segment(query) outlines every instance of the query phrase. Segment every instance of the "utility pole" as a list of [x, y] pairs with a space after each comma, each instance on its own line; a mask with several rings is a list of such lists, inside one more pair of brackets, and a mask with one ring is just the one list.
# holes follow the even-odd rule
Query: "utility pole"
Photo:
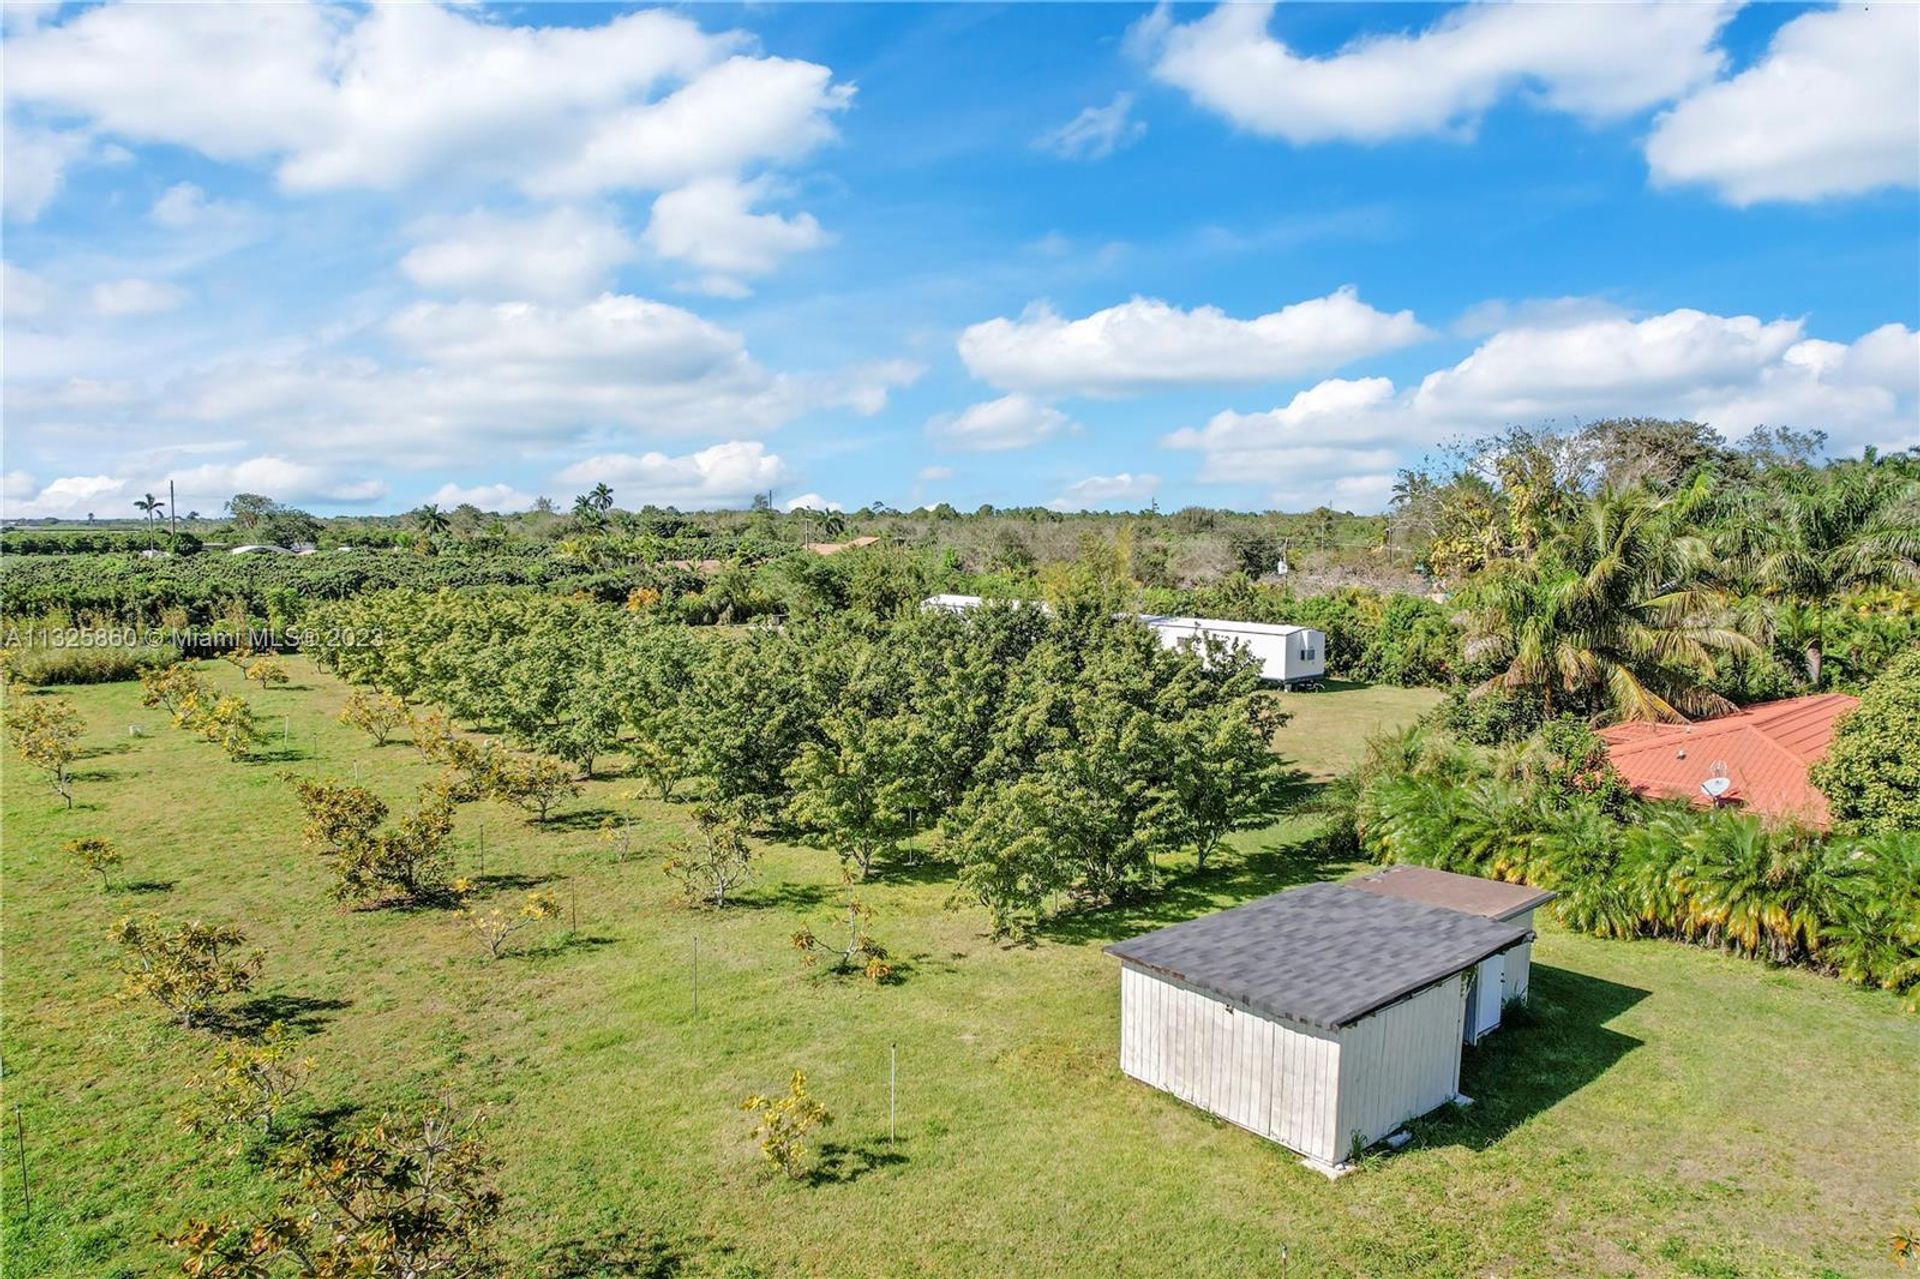
[[168, 505], [170, 521], [170, 534], [177, 547], [177, 522], [178, 516], [175, 498], [175, 482], [169, 478], [169, 496]]

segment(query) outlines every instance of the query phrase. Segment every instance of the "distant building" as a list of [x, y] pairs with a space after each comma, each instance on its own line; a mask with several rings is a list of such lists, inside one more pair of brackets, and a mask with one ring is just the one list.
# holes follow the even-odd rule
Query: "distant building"
[[1809, 781], [1808, 770], [1827, 752], [1837, 719], [1858, 705], [1858, 699], [1841, 693], [1798, 697], [1759, 705], [1716, 719], [1684, 724], [1629, 722], [1599, 730], [1614, 767], [1635, 793], [1645, 798], [1683, 798], [1697, 807], [1738, 807], [1773, 818], [1799, 820], [1824, 830], [1831, 822], [1827, 798]]
[[[1263, 679], [1287, 685], [1324, 678], [1326, 666], [1324, 632], [1299, 626], [1201, 618], [1138, 614], [1136, 619], [1154, 631], [1164, 647], [1173, 649], [1183, 643], [1213, 637], [1245, 648], [1261, 661]], [[986, 601], [975, 595], [937, 594], [922, 601], [922, 610], [964, 614], [982, 606]]]
[[856, 549], [876, 544], [881, 540], [875, 536], [862, 536], [843, 542], [812, 542], [803, 544], [803, 549], [821, 556], [828, 556], [852, 549]]
[[268, 544], [246, 544], [232, 548], [229, 552], [230, 555], [290, 555], [295, 553], [285, 547]]

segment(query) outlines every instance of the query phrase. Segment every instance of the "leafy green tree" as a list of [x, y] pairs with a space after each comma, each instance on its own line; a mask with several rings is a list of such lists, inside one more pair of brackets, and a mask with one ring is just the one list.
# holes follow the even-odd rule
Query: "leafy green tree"
[[1827, 797], [1833, 818], [1845, 828], [1866, 832], [1920, 831], [1920, 649], [1900, 657], [1866, 688], [1857, 708], [1838, 720], [1829, 750], [1811, 769], [1810, 778]]
[[893, 855], [901, 841], [913, 833], [915, 812], [925, 807], [914, 765], [914, 737], [908, 717], [869, 718], [857, 711], [832, 713], [820, 726], [825, 742], [804, 742], [786, 776], [793, 796], [786, 812], [814, 840], [836, 851], [853, 879], [866, 880], [877, 857]]
[[710, 903], [717, 908], [724, 908], [729, 894], [754, 879], [756, 855], [742, 823], [710, 807], [696, 808], [694, 837], [673, 842], [662, 869], [680, 884], [688, 903]]
[[493, 1243], [503, 1199], [491, 1183], [496, 1164], [478, 1133], [478, 1120], [444, 1100], [433, 1109], [414, 1116], [388, 1115], [342, 1139], [321, 1135], [283, 1147], [271, 1165], [281, 1184], [277, 1202], [261, 1220], [241, 1223], [229, 1218], [191, 1221], [167, 1243], [182, 1254], [182, 1272], [198, 1279], [268, 1279], [281, 1275], [306, 1279], [371, 1279], [374, 1275], [411, 1279], [487, 1279], [503, 1273]]
[[243, 931], [232, 925], [210, 925], [195, 921], [168, 927], [152, 916], [138, 918], [129, 916], [115, 923], [108, 936], [123, 950], [124, 998], [149, 997], [190, 1028], [216, 1010], [226, 997], [249, 990], [265, 957], [259, 952], [238, 956], [247, 939]]
[[545, 822], [554, 805], [579, 794], [579, 787], [569, 766], [561, 760], [546, 756], [524, 757], [508, 757], [496, 760], [489, 776], [488, 792], [492, 797], [533, 814], [536, 821]]
[[369, 840], [387, 816], [388, 806], [368, 789], [329, 780], [320, 780], [286, 772], [282, 777], [294, 791], [304, 815], [303, 837], [309, 847], [322, 855], [337, 856]]
[[429, 539], [436, 539], [444, 535], [450, 530], [451, 524], [448, 516], [434, 503], [425, 503], [413, 512], [415, 526]]
[[340, 722], [351, 727], [359, 728], [373, 738], [376, 747], [385, 745], [392, 732], [407, 722], [408, 710], [404, 700], [392, 694], [374, 691], [354, 690], [349, 695], [338, 717]]
[[176, 661], [162, 667], [149, 668], [140, 673], [141, 705], [148, 707], [164, 707], [170, 714], [178, 716], [184, 704], [202, 701], [205, 695], [196, 667], [190, 662]]

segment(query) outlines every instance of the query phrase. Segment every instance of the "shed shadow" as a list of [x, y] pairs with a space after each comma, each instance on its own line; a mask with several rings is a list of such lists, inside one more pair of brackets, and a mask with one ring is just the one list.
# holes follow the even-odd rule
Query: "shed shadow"
[[1480, 1150], [1497, 1143], [1515, 1128], [1595, 1081], [1644, 1042], [1605, 1024], [1648, 997], [1647, 990], [1536, 962], [1531, 967], [1529, 1004], [1506, 1009], [1500, 1027], [1463, 1054], [1460, 1090], [1475, 1101], [1470, 1107], [1449, 1107], [1411, 1125], [1418, 1145], [1461, 1145]]

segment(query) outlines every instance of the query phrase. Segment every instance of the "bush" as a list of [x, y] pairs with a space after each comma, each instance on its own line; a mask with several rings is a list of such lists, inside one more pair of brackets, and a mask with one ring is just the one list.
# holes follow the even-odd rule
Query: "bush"
[[146, 672], [161, 668], [177, 659], [179, 653], [170, 645], [147, 645], [136, 638], [134, 642], [122, 644], [79, 645], [31, 645], [9, 650], [8, 668], [24, 683], [35, 686], [105, 683], [139, 679]]
[[1920, 649], [1895, 660], [1865, 691], [1857, 708], [1838, 722], [1829, 752], [1811, 770], [1811, 780], [1827, 795], [1833, 817], [1843, 828], [1863, 832], [1920, 831], [1920, 724]]

